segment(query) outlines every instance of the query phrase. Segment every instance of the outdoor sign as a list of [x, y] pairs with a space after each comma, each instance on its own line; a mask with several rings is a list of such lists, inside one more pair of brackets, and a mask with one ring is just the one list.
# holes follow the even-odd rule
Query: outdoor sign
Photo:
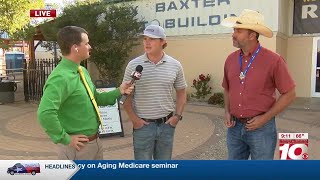
[[294, 3], [294, 7], [293, 28], [293, 34], [305, 34], [320, 33], [320, 25], [319, 27], [320, 21], [320, 17], [319, 19], [320, 13], [320, 1], [318, 0], [295, 0]]
[[[118, 101], [117, 99], [116, 102], [114, 105], [104, 106], [99, 106], [100, 116], [101, 114], [102, 125], [102, 129], [100, 125], [99, 128], [99, 132], [100, 136], [106, 136], [119, 134], [120, 136], [124, 136], [123, 128], [122, 123], [120, 108]], [[97, 91], [100, 92], [107, 92], [115, 89], [117, 88], [113, 87], [111, 88], [97, 88]]]
[[139, 1], [129, 2], [138, 9], [138, 13], [137, 17], [145, 23], [145, 25], [154, 24], [162, 26], [165, 30], [167, 36], [197, 35], [204, 34], [210, 35], [214, 34], [231, 33], [234, 29], [224, 27], [220, 25], [223, 19], [232, 16], [239, 16], [243, 9], [250, 9], [258, 11], [264, 15], [265, 23], [274, 31], [278, 31], [278, 18], [279, 0], [261, 0], [257, 1], [251, 0], [181, 0], [137, 0]]

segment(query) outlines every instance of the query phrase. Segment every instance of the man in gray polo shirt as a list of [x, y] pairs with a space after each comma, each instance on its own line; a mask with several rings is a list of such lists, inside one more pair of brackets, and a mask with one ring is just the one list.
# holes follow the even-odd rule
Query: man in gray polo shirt
[[[182, 114], [186, 100], [186, 89], [187, 85], [185, 79], [183, 69], [179, 61], [166, 54], [163, 50], [167, 45], [165, 32], [162, 27], [155, 25], [150, 25], [145, 28], [143, 36], [144, 54], [130, 61], [127, 66], [124, 76], [123, 81], [127, 81], [131, 79], [131, 75], [135, 70], [136, 66], [141, 65], [143, 68], [141, 79], [135, 82], [135, 90], [133, 94], [127, 98], [124, 107], [129, 117], [133, 124], [133, 135], [134, 155], [136, 160], [161, 159], [171, 159], [172, 153], [175, 128], [179, 121], [182, 120]], [[176, 92], [176, 103], [174, 103], [174, 95], [173, 88]]]

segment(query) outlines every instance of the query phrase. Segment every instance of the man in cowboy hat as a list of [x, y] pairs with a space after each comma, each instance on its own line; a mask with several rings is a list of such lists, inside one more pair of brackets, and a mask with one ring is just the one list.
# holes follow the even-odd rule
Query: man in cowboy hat
[[[228, 129], [227, 136], [228, 159], [249, 159], [249, 155], [253, 160], [262, 159], [273, 159], [277, 138], [275, 119], [276, 115], [287, 107], [295, 98], [295, 83], [290, 74], [283, 58], [277, 54], [261, 46], [258, 40], [260, 34], [271, 39], [273, 33], [264, 23], [264, 17], [259, 12], [245, 9], [239, 17], [230, 17], [223, 20], [221, 24], [224, 26], [233, 28], [233, 46], [240, 49], [228, 55], [225, 63], [224, 72], [224, 77], [222, 85], [224, 89], [225, 109], [225, 116], [224, 121], [225, 125]], [[276, 101], [276, 89], [281, 93], [280, 97]]]

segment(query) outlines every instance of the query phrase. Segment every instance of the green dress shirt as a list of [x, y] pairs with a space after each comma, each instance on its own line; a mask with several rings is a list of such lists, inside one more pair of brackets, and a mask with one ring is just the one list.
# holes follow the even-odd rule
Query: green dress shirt
[[[70, 135], [77, 134], [83, 134], [89, 136], [96, 134], [98, 132], [99, 124], [99, 120], [96, 112], [78, 72], [77, 71], [79, 65], [63, 57], [58, 66], [53, 70], [45, 84], [43, 91], [43, 95], [37, 113], [39, 122], [54, 143], [60, 143], [66, 145], [70, 143]], [[101, 106], [111, 105], [115, 104], [117, 98], [121, 96], [120, 90], [118, 89], [108, 92], [98, 93], [93, 83], [87, 70], [83, 68], [86, 79], [93, 93], [98, 105]]]

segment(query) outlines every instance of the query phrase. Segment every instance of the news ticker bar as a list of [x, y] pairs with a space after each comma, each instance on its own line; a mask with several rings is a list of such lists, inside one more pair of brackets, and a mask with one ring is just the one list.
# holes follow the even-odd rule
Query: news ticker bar
[[259, 180], [268, 180], [272, 179], [291, 180], [299, 179], [316, 180], [320, 179], [320, 172], [318, 168], [320, 165], [320, 160], [308, 161], [282, 161], [278, 160], [242, 161], [218, 160], [170, 160], [166, 161], [152, 160], [148, 161], [122, 160], [77, 160], [73, 161], [63, 160], [4, 160], [0, 162], [0, 179], [60, 179], [62, 180], [67, 179], [110, 179], [114, 180], [123, 179], [137, 180], [146, 179], [158, 180], [201, 179], [208, 179], [231, 180], [229, 179], [246, 180], [250, 179]]
[[320, 172], [316, 169], [320, 166], [320, 161], [249, 161], [208, 160], [183, 160], [161, 161], [156, 160], [154, 161], [75, 161], [76, 164], [80, 165], [84, 168], [79, 170], [71, 179], [102, 178], [115, 180], [122, 179], [138, 180], [145, 179], [159, 180], [200, 179], [211, 179], [228, 180], [232, 179], [241, 180], [249, 180], [247, 179], [262, 180], [278, 179], [285, 180], [306, 179], [311, 180], [316, 179], [320, 179]]

